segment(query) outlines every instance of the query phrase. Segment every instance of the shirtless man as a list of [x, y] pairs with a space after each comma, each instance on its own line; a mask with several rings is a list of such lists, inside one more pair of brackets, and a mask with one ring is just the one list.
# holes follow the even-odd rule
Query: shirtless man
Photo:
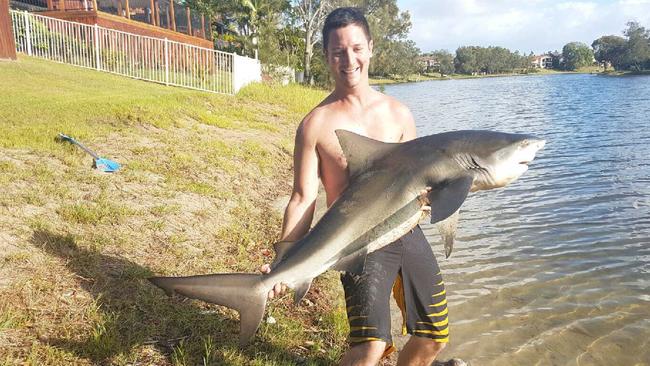
[[[373, 46], [367, 22], [361, 11], [355, 8], [339, 8], [330, 13], [323, 28], [323, 41], [326, 60], [335, 82], [335, 90], [306, 116], [299, 126], [295, 138], [293, 191], [285, 211], [282, 229], [282, 241], [296, 241], [308, 233], [313, 218], [320, 177], [326, 192], [327, 206], [331, 205], [348, 185], [347, 163], [335, 133], [337, 129], [349, 130], [384, 142], [403, 142], [416, 138], [416, 132], [413, 117], [408, 108], [396, 100], [372, 89], [368, 81], [368, 72]], [[398, 365], [430, 365], [448, 341], [447, 314], [444, 286], [433, 254], [419, 227], [390, 245], [368, 255], [363, 275], [342, 274], [351, 331], [349, 340], [351, 346], [341, 360], [341, 365], [376, 365], [384, 354], [394, 350], [390, 333], [389, 296], [395, 280], [403, 284], [401, 307], [406, 319], [405, 329], [413, 335], [399, 354]], [[284, 292], [287, 287], [278, 283], [268, 295], [270, 299]], [[268, 272], [270, 268], [266, 264], [261, 271]]]

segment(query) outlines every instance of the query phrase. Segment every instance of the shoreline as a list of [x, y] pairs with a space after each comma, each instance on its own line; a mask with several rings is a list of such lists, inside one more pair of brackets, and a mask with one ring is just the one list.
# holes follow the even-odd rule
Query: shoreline
[[439, 76], [423, 75], [416, 75], [410, 76], [404, 79], [376, 78], [370, 78], [369, 82], [371, 86], [377, 86], [391, 84], [399, 84], [429, 81], [440, 81], [445, 80], [468, 79], [487, 78], [498, 77], [529, 76], [557, 75], [558, 74], [594, 74], [612, 76], [623, 76], [633, 74], [650, 74], [650, 71], [638, 73], [624, 72], [617, 72], [613, 75], [611, 71], [606, 72], [599, 68], [588, 67], [574, 71], [565, 71], [544, 69], [537, 72], [523, 73], [486, 74], [484, 75], [471, 75], [457, 74], [447, 75], [443, 77]]

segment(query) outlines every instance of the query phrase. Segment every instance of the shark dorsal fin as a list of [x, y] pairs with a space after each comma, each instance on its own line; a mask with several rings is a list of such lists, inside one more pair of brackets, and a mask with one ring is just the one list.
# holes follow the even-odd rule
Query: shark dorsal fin
[[355, 176], [367, 169], [372, 162], [383, 156], [397, 144], [393, 143], [387, 143], [363, 136], [347, 130], [339, 129], [335, 131], [337, 135], [339, 142], [347, 161], [350, 178]]

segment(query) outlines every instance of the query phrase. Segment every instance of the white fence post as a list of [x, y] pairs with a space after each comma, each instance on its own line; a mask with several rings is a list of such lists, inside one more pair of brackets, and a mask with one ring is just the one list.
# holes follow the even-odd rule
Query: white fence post
[[233, 64], [232, 68], [233, 82], [233, 94], [235, 94], [244, 86], [252, 82], [257, 82], [261, 81], [261, 64], [258, 60], [233, 54]]
[[238, 76], [238, 59], [237, 61], [238, 56], [237, 54], [233, 52], [232, 57], [232, 68], [231, 79], [232, 77], [231, 85], [232, 89], [231, 94], [236, 94], [238, 90], [238, 86], [237, 84], [239, 79]]
[[94, 44], [95, 48], [96, 68], [97, 70], [101, 70], [101, 59], [99, 41], [99, 28], [98, 24], [95, 24], [93, 30], [94, 28]]
[[165, 62], [165, 85], [169, 86], [169, 42], [167, 38], [165, 36], [164, 42]]
[[27, 48], [27, 52], [29, 56], [33, 56], [32, 55], [31, 32], [30, 25], [29, 13], [26, 11], [24, 12], [25, 28], [26, 44]]

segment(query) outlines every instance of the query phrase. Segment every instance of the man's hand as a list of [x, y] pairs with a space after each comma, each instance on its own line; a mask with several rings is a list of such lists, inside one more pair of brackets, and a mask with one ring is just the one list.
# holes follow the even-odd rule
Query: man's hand
[[[275, 297], [280, 296], [286, 293], [287, 291], [287, 287], [286, 285], [282, 283], [277, 283], [273, 288], [273, 289], [268, 292], [268, 299], [272, 299]], [[264, 264], [258, 269], [264, 274], [268, 274], [272, 271], [271, 270], [270, 264]]]
[[431, 209], [430, 204], [428, 197], [428, 193], [432, 190], [432, 187], [427, 187], [421, 191], [420, 190], [420, 194], [418, 198], [420, 201], [422, 205], [422, 210], [430, 213]]

